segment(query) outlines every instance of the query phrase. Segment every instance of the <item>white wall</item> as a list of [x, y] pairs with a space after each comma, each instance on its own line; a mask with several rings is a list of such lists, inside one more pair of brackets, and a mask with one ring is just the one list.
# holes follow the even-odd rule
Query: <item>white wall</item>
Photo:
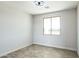
[[[39, 44], [48, 46], [61, 48], [73, 50], [77, 50], [77, 37], [76, 39], [77, 34], [76, 29], [77, 26], [76, 25], [77, 22], [75, 21], [77, 20], [76, 17], [76, 9], [71, 9], [69, 10], [61, 11], [52, 13], [37, 15], [33, 16], [34, 20], [33, 25], [34, 23], [33, 27], [34, 25], [33, 32], [33, 43], [35, 44]], [[51, 36], [47, 35], [49, 36], [43, 35], [43, 18], [46, 17], [50, 17], [51, 16], [61, 16], [61, 35], [59, 36], [53, 36], [53, 35]]]
[[1, 7], [0, 5], [0, 55], [14, 49], [19, 48], [23, 48], [21, 47], [27, 46], [31, 44], [32, 44], [32, 16], [31, 15], [16, 9], [8, 7]]
[[77, 52], [79, 56], [79, 4], [77, 7]]

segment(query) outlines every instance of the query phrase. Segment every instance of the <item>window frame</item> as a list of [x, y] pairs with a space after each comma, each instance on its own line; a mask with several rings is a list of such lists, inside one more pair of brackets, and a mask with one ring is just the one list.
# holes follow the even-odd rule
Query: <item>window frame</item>
[[[51, 16], [49, 17], [43, 17], [43, 35], [52, 36], [60, 36], [61, 34], [61, 16]], [[60, 17], [60, 34], [59, 35], [55, 34], [52, 34], [52, 29], [50, 34], [44, 34], [44, 19], [48, 18], [52, 18], [51, 19], [56, 17]], [[52, 27], [52, 19], [51, 21], [51, 29]]]

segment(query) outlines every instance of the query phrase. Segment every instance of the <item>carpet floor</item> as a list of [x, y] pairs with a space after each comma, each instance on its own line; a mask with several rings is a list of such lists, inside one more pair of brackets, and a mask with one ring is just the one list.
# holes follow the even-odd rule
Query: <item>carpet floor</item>
[[23, 48], [17, 51], [13, 52], [1, 57], [2, 58], [78, 58], [77, 53], [77, 52], [69, 50], [56, 48], [50, 47], [48, 47], [40, 45], [33, 44], [33, 45]]

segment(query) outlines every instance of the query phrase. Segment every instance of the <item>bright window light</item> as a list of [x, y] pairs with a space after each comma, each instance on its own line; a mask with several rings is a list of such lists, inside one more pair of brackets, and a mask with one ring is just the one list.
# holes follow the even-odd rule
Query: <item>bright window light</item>
[[44, 18], [44, 34], [51, 34], [51, 31], [50, 33], [51, 29], [51, 19], [50, 18], [46, 18], [45, 20]]
[[49, 18], [44, 18], [44, 34], [56, 35], [60, 35], [60, 17], [53, 17]]

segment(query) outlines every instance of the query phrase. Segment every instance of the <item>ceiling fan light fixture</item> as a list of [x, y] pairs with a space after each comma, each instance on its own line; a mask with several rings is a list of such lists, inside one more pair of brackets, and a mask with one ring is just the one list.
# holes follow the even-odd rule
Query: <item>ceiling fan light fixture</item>
[[47, 9], [49, 8], [47, 1], [35, 1], [33, 2], [35, 6], [39, 7], [43, 7]]
[[34, 4], [37, 6], [44, 6], [45, 2], [43, 1], [34, 1]]

